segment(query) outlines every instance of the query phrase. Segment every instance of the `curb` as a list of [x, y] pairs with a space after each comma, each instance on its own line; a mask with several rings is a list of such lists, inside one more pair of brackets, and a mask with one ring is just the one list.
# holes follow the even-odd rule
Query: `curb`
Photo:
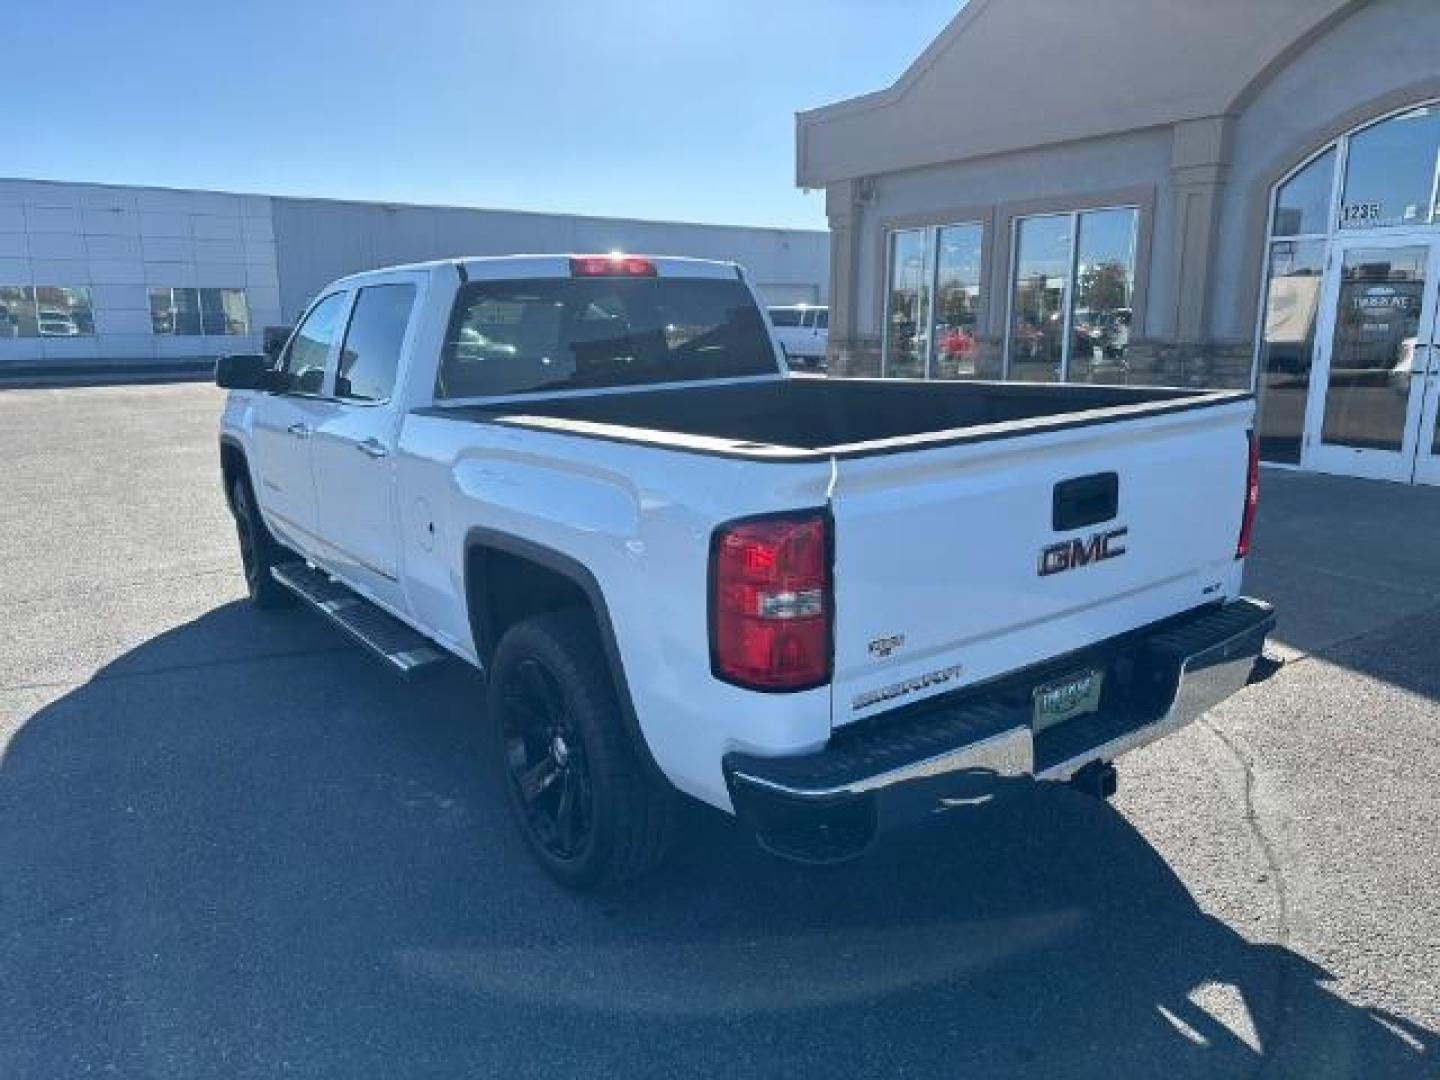
[[27, 364], [0, 364], [0, 390], [76, 386], [98, 386], [208, 381], [213, 377], [214, 359], [173, 362], [70, 362]]

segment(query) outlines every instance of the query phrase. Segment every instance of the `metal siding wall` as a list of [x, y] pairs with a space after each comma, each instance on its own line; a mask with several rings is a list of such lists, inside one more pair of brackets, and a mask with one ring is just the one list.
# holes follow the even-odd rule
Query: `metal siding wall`
[[808, 291], [810, 297], [823, 301], [828, 295], [828, 237], [827, 233], [606, 219], [457, 208], [400, 206], [275, 198], [273, 214], [282, 306], [286, 320], [293, 321], [322, 286], [347, 274], [392, 264], [455, 256], [624, 250], [644, 253], [733, 260], [744, 266], [753, 281]]
[[[227, 193], [0, 179], [0, 285], [84, 286], [90, 290], [95, 333], [73, 337], [0, 339], [0, 365], [9, 362], [198, 358], [259, 348], [261, 327], [280, 320], [280, 308], [270, 198]], [[247, 335], [180, 336], [152, 332], [148, 292], [150, 287], [221, 287], [246, 289], [252, 331]]]

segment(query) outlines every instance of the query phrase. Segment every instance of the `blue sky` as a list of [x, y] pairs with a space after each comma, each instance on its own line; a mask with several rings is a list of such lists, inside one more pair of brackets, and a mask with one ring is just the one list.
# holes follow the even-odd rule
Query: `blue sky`
[[12, 3], [3, 21], [5, 125], [0, 175], [500, 207], [763, 225], [824, 227], [823, 197], [793, 188], [793, 112], [890, 84], [954, 14], [960, 0], [288, 0], [189, 0], [73, 0], [64, 4]]

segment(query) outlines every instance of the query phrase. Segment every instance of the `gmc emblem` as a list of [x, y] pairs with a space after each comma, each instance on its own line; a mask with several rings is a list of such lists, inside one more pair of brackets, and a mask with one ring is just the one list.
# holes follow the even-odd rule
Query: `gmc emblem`
[[1120, 542], [1128, 533], [1128, 528], [1123, 527], [1106, 532], [1096, 533], [1085, 539], [1073, 539], [1048, 546], [1041, 551], [1038, 572], [1040, 576], [1048, 576], [1125, 555], [1127, 548]]

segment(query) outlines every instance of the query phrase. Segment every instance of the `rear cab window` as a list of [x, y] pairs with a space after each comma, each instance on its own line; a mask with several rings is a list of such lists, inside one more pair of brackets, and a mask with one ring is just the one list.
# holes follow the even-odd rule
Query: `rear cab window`
[[618, 277], [546, 278], [473, 282], [461, 288], [449, 327], [436, 386], [436, 399], [443, 400], [778, 374], [779, 369], [761, 313], [748, 289], [740, 281], [710, 278]]

